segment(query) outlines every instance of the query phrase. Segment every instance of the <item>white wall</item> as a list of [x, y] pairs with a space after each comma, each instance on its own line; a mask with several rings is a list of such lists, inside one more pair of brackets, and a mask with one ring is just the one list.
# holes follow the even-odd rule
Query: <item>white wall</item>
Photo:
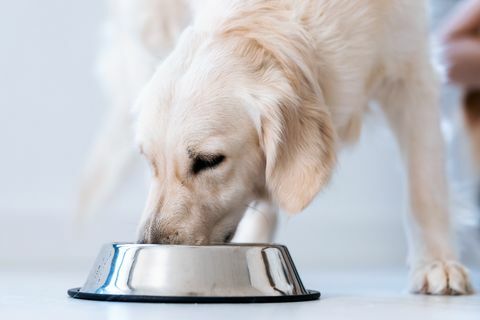
[[72, 184], [77, 175], [85, 153], [98, 127], [104, 110], [99, 90], [93, 76], [92, 67], [96, 53], [98, 28], [103, 14], [101, 6], [94, 5], [98, 1], [41, 1], [18, 0], [0, 2], [0, 58], [0, 99], [1, 113], [0, 122], [1, 130], [0, 141], [2, 153], [0, 171], [0, 207], [4, 210], [48, 214], [53, 211], [64, 211], [70, 200]]
[[[93, 73], [98, 41], [98, 33], [104, 12], [103, 3], [94, 0], [72, 1], [50, 0], [17, 0], [0, 2], [0, 240], [2, 247], [0, 265], [35, 264], [39, 266], [88, 266], [102, 242], [133, 240], [136, 221], [143, 205], [145, 191], [140, 164], [107, 211], [80, 230], [72, 221], [72, 208], [76, 193], [76, 185], [85, 156], [100, 126], [106, 107]], [[284, 215], [277, 240], [288, 245], [299, 266], [305, 268], [321, 267], [325, 268], [403, 266], [405, 248], [401, 217], [406, 204], [403, 175], [396, 147], [390, 134], [383, 125], [382, 119], [370, 119], [358, 146], [343, 153], [333, 182], [303, 214], [287, 219]]]

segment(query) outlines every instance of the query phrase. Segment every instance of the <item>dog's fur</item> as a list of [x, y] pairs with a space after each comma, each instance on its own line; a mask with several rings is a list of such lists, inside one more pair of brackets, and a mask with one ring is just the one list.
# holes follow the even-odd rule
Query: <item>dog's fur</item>
[[[93, 185], [99, 194], [105, 194], [125, 163], [128, 139], [118, 139], [126, 130], [127, 108], [145, 82], [151, 78], [142, 90], [134, 111], [136, 118], [136, 141], [152, 168], [151, 190], [139, 231], [139, 241], [150, 243], [184, 243], [203, 244], [228, 241], [248, 208], [235, 236], [235, 241], [268, 241], [273, 234], [277, 206], [291, 213], [301, 212], [329, 180], [339, 147], [355, 142], [360, 133], [362, 117], [370, 101], [378, 101], [399, 141], [408, 171], [412, 214], [407, 218], [410, 244], [411, 291], [435, 294], [462, 294], [471, 292], [467, 271], [458, 262], [452, 243], [449, 221], [442, 141], [439, 126], [436, 79], [430, 62], [425, 2], [417, 0], [322, 0], [239, 0], [193, 1], [191, 7], [178, 0], [116, 0], [111, 2], [111, 43], [106, 55], [104, 73], [119, 106], [114, 111], [115, 116], [93, 158], [84, 188], [88, 204], [100, 196], [92, 196]], [[100, 180], [94, 178], [100, 171], [105, 176]], [[105, 170], [111, 162], [114, 169]]]

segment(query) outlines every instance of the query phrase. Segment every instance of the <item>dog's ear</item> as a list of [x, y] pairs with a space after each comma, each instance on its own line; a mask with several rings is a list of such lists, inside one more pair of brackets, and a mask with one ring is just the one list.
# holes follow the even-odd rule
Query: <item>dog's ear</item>
[[261, 141], [266, 159], [266, 185], [272, 197], [279, 205], [283, 209], [290, 213], [296, 213], [304, 209], [311, 201], [319, 191], [329, 180], [335, 161], [334, 134], [330, 116], [326, 108], [315, 97], [301, 101], [299, 105], [290, 105], [283, 103], [278, 106], [264, 109], [261, 116]]
[[[318, 56], [322, 56], [309, 37], [299, 25], [284, 17], [280, 13], [278, 17], [271, 16], [270, 21], [265, 21], [264, 15], [247, 14], [239, 15], [237, 19], [230, 19], [222, 34], [236, 46], [238, 55], [248, 61], [248, 65], [258, 77], [256, 84], [263, 83], [269, 95], [262, 96], [257, 89], [251, 100], [260, 110], [260, 140], [266, 159], [266, 185], [271, 196], [281, 208], [291, 213], [299, 212], [308, 205], [324, 184], [328, 183], [335, 161], [335, 137], [331, 117], [323, 98], [323, 94], [317, 79], [317, 73], [322, 74], [326, 79], [330, 78], [327, 64], [319, 68]], [[270, 10], [271, 3], [261, 2], [257, 11]]]

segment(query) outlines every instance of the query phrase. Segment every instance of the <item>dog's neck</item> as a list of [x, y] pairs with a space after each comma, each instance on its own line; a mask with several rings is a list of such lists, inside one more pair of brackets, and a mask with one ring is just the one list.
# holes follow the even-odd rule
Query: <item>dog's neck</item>
[[311, 17], [307, 19], [309, 7], [314, 2], [308, 1], [299, 3], [295, 2], [295, 6], [289, 6], [287, 2], [279, 1], [261, 1], [257, 0], [245, 1], [239, 1], [211, 2], [229, 8], [224, 10], [217, 10], [223, 13], [221, 16], [206, 7], [199, 11], [194, 23], [193, 29], [209, 38], [214, 39], [219, 37], [230, 38], [230, 44], [237, 45], [243, 50], [241, 43], [250, 42], [251, 47], [260, 47], [270, 55], [271, 59], [264, 59], [265, 63], [275, 63], [278, 70], [283, 72], [285, 80], [290, 83], [294, 94], [298, 95], [300, 100], [304, 97], [312, 94], [331, 111], [337, 102], [332, 97], [338, 96], [336, 89], [333, 85], [339, 77], [339, 66], [328, 62], [335, 61], [332, 57], [337, 48], [330, 48], [328, 36], [319, 36], [317, 31], [318, 25]]
[[[303, 22], [301, 10], [289, 7], [277, 1], [234, 1], [226, 2], [230, 9], [227, 13], [211, 22], [208, 32], [212, 35], [219, 35], [227, 37], [239, 37], [249, 41], [253, 41], [267, 51], [275, 60], [291, 81], [293, 86], [297, 87], [296, 81], [300, 79], [306, 81], [311, 89], [321, 95], [320, 75], [330, 73], [325, 70], [329, 67], [321, 61], [314, 36], [310, 31], [308, 25]], [[210, 14], [204, 11], [200, 14]], [[273, 11], [271, 7], [278, 7]]]

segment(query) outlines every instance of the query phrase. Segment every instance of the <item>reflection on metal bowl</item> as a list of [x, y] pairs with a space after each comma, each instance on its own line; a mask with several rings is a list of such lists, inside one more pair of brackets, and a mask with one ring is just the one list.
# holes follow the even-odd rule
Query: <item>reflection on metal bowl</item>
[[321, 295], [317, 292], [305, 289], [296, 270], [287, 248], [281, 245], [263, 244], [235, 244], [198, 246], [113, 243], [103, 247], [83, 287], [68, 290], [69, 295], [75, 298], [115, 301], [162, 302], [278, 302], [316, 300]]

